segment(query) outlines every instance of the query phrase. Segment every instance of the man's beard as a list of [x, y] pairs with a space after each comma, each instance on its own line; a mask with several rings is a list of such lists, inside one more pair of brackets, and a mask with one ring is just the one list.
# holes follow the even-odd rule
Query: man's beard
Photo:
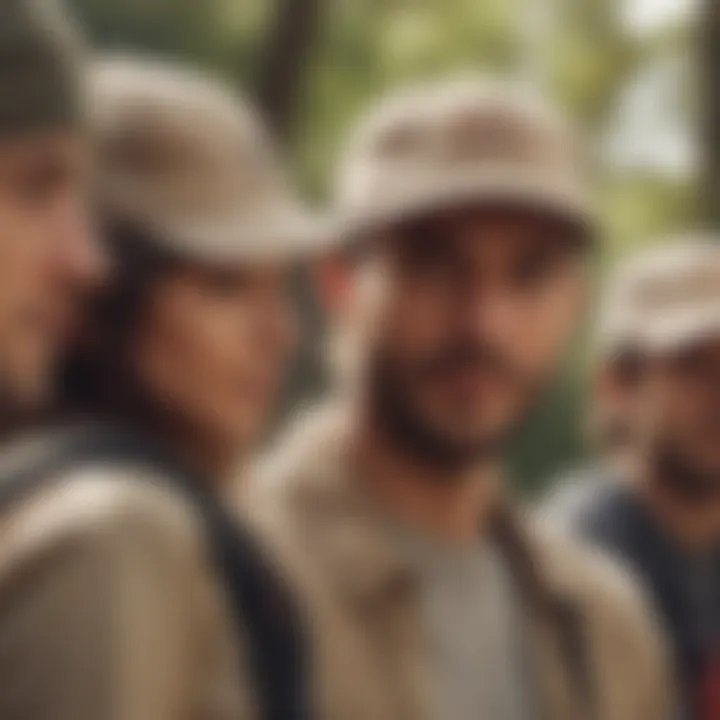
[[696, 503], [720, 499], [720, 472], [705, 470], [699, 467], [665, 441], [656, 445], [653, 458], [654, 474], [659, 480], [672, 494], [686, 502]]
[[475, 344], [459, 343], [442, 351], [411, 369], [400, 367], [382, 354], [375, 357], [370, 369], [369, 379], [372, 420], [396, 445], [427, 466], [443, 472], [456, 472], [483, 462], [496, 460], [502, 453], [511, 436], [519, 429], [525, 413], [520, 412], [517, 422], [476, 437], [457, 439], [442, 431], [415, 406], [412, 399], [412, 385], [436, 374], [450, 373], [455, 369], [475, 365], [484, 368], [490, 367], [498, 376], [499, 381], [519, 386], [528, 406], [536, 393], [531, 390], [528, 382], [492, 349]]

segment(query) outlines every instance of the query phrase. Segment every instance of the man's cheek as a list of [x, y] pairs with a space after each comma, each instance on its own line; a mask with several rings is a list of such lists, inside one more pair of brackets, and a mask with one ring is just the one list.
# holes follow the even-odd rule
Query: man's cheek
[[507, 346], [503, 355], [512, 369], [516, 383], [521, 378], [534, 381], [535, 377], [545, 373], [554, 365], [551, 355], [537, 339], [529, 328], [524, 337], [520, 337], [512, 346]]
[[527, 364], [527, 368], [532, 372], [550, 372], [557, 363], [560, 356], [565, 347], [568, 335], [566, 328], [563, 323], [545, 321], [544, 317], [533, 321], [532, 317], [526, 324], [524, 333], [520, 333], [518, 348], [516, 353], [519, 361]]

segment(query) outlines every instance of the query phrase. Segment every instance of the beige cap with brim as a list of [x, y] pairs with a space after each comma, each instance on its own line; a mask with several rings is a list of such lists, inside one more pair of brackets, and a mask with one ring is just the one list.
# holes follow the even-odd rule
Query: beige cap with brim
[[338, 236], [336, 227], [330, 219], [319, 214], [315, 215], [303, 207], [288, 203], [267, 213], [256, 212], [248, 213], [232, 208], [196, 212], [180, 210], [160, 212], [158, 205], [148, 209], [146, 200], [138, 196], [136, 203], [129, 201], [129, 194], [105, 193], [106, 198], [116, 195], [115, 203], [106, 202], [103, 207], [110, 217], [130, 220], [133, 226], [143, 229], [148, 238], [172, 254], [210, 264], [246, 263], [251, 264], [295, 263], [321, 255], [334, 247]]
[[596, 219], [586, 171], [575, 134], [562, 118], [538, 99], [517, 88], [477, 78], [462, 78], [411, 89], [389, 99], [375, 110], [356, 133], [341, 173], [337, 206], [345, 235], [358, 235], [382, 226], [464, 206], [502, 206], [544, 213], [572, 223], [584, 232], [592, 233]]
[[624, 350], [655, 353], [672, 353], [681, 351], [699, 342], [720, 338], [720, 238], [697, 234], [685, 236], [669, 243], [664, 243], [624, 263], [620, 267], [608, 286], [600, 321], [599, 352], [604, 355]]
[[709, 340], [720, 340], [720, 300], [703, 307], [696, 307], [669, 313], [664, 317], [647, 323], [638, 331], [638, 344], [640, 348], [654, 353], [672, 353]]
[[549, 185], [542, 175], [534, 177], [529, 173], [510, 168], [498, 167], [457, 173], [453, 176], [445, 176], [441, 184], [436, 179], [427, 181], [417, 177], [393, 194], [382, 195], [368, 207], [346, 208], [340, 219], [341, 225], [347, 234], [361, 235], [391, 224], [400, 223], [431, 214], [465, 207], [482, 208], [515, 208], [547, 215], [569, 223], [592, 235], [593, 225], [593, 206], [577, 184]]
[[138, 59], [116, 58], [97, 64], [92, 87], [93, 124], [98, 148], [97, 198], [102, 212], [108, 217], [144, 229], [149, 239], [175, 254], [208, 263], [245, 263], [292, 262], [328, 249], [336, 237], [331, 223], [310, 213], [300, 202], [288, 181], [274, 145], [249, 105], [217, 80], [194, 71]]

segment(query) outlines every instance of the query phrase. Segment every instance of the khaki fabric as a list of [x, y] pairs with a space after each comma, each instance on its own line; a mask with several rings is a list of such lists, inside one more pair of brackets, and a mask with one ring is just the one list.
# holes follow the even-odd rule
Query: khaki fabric
[[659, 245], [622, 263], [608, 283], [598, 326], [598, 350], [605, 355], [624, 350], [655, 351], [675, 351], [708, 337], [720, 337], [720, 239], [710, 235], [690, 234]]
[[372, 109], [353, 132], [338, 176], [336, 209], [346, 234], [354, 235], [419, 216], [460, 206], [506, 205], [552, 214], [588, 228], [593, 222], [595, 213], [588, 184], [588, 172], [580, 141], [570, 123], [544, 101], [522, 88], [481, 77], [467, 76], [420, 84], [391, 95]]
[[210, 263], [237, 263], [288, 260], [321, 250], [331, 238], [325, 223], [314, 217], [304, 207], [287, 177], [278, 151], [251, 105], [220, 80], [196, 70], [130, 57], [113, 57], [97, 62], [90, 77], [90, 108], [92, 129], [98, 153], [96, 186], [98, 204], [113, 218], [137, 225], [172, 252]]
[[249, 688], [242, 688], [244, 658], [236, 645], [236, 633], [192, 508], [147, 479], [124, 472], [90, 468], [52, 483], [17, 504], [0, 522], [0, 718], [15, 720], [255, 720]]
[[[298, 591], [305, 609], [314, 653], [315, 686], [313, 696], [320, 719], [332, 720], [433, 720], [433, 683], [425, 629], [422, 625], [417, 577], [391, 539], [387, 525], [357, 490], [352, 466], [345, 453], [343, 417], [331, 412], [326, 417], [303, 421], [302, 426], [259, 470], [241, 504]], [[531, 680], [541, 704], [536, 715], [547, 720], [576, 720], [589, 717], [578, 664], [568, 656], [555, 614], [570, 613], [577, 617], [588, 652], [591, 695], [598, 699], [594, 720], [659, 720], [672, 718], [672, 685], [664, 643], [634, 584], [616, 566], [560, 535], [556, 535], [520, 514], [518, 521], [537, 582], [537, 593], [553, 603], [551, 612], [528, 593], [524, 599], [530, 643]]]

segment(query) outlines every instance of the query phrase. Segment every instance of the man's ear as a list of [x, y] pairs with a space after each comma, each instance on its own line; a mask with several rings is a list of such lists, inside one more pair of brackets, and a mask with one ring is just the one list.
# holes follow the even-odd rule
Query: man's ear
[[314, 268], [314, 276], [320, 298], [327, 312], [334, 314], [341, 312], [349, 304], [352, 287], [352, 270], [349, 259], [340, 254], [334, 254], [318, 262]]

